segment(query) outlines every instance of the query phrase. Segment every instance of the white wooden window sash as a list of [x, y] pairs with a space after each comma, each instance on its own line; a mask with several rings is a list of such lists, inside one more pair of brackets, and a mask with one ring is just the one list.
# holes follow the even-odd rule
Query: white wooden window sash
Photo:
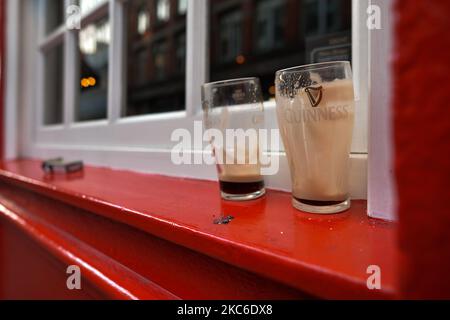
[[[78, 51], [77, 44], [77, 31], [71, 31], [62, 26], [49, 35], [44, 37], [42, 17], [44, 12], [38, 12], [40, 19], [36, 44], [24, 43], [22, 49], [37, 50], [35, 78], [37, 82], [29, 85], [36, 88], [32, 101], [24, 106], [22, 123], [30, 122], [34, 130], [25, 139], [20, 152], [24, 156], [39, 158], [58, 156], [75, 159], [82, 159], [88, 163], [148, 172], [208, 179], [216, 179], [215, 167], [211, 166], [196, 165], [176, 166], [171, 163], [170, 148], [175, 144], [169, 141], [173, 130], [179, 128], [193, 129], [193, 120], [202, 120], [201, 109], [200, 86], [208, 80], [209, 61], [208, 57], [209, 29], [208, 0], [189, 0], [188, 5], [186, 26], [187, 30], [186, 79], [186, 109], [182, 111], [122, 118], [121, 111], [125, 103], [124, 81], [127, 72], [124, 61], [126, 53], [125, 11], [124, 6], [128, 0], [107, 0], [82, 16], [82, 26], [94, 21], [105, 14], [109, 14], [112, 34], [109, 57], [108, 119], [74, 123], [74, 113], [78, 88], [76, 56]], [[369, 53], [365, 13], [369, 0], [353, 0], [353, 66], [355, 86], [357, 93], [356, 124], [352, 150], [351, 194], [355, 199], [367, 198], [367, 134], [368, 78]], [[62, 125], [44, 126], [42, 120], [44, 99], [42, 95], [43, 57], [42, 52], [60, 42], [64, 41], [64, 120]], [[280, 174], [267, 178], [269, 187], [290, 190], [289, 174], [284, 153], [280, 150], [281, 164]], [[265, 102], [267, 128], [277, 128], [274, 101]], [[67, 5], [73, 0], [65, 0]]]

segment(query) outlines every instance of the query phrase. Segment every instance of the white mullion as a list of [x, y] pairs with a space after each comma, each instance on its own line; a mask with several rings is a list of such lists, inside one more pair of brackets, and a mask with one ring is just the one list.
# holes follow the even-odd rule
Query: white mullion
[[38, 31], [38, 42], [40, 43], [39, 48], [37, 51], [37, 59], [36, 94], [36, 98], [37, 102], [36, 109], [35, 120], [34, 125], [36, 130], [44, 126], [44, 103], [45, 99], [44, 95], [45, 61], [45, 53], [44, 51], [48, 49], [49, 41], [45, 44], [41, 41], [44, 39], [46, 31], [45, 25], [46, 19], [46, 2], [40, 0], [38, 10], [38, 23], [37, 27]]
[[319, 26], [319, 31], [318, 29], [319, 34], [323, 33], [324, 34], [326, 33], [327, 27], [327, 9], [328, 3], [324, 0], [320, 0], [317, 5], [319, 6], [318, 10], [319, 20], [318, 18]]
[[369, 0], [352, 0], [352, 61], [353, 75], [355, 90], [356, 105], [355, 120], [355, 128], [353, 138], [352, 153], [367, 153], [368, 149], [368, 119], [369, 97], [369, 67], [370, 63], [369, 44], [369, 31], [366, 24], [367, 19], [367, 15], [366, 11], [369, 4]]
[[207, 80], [208, 60], [208, 0], [196, 0], [194, 1], [188, 1], [187, 20], [186, 24], [187, 30], [187, 39], [186, 43], [187, 47], [186, 66], [186, 112], [188, 116], [192, 116], [198, 113], [201, 109], [201, 96], [200, 87]]
[[[65, 127], [67, 128], [74, 122], [75, 114], [75, 109], [77, 105], [78, 98], [77, 89], [79, 86], [77, 82], [79, 72], [78, 67], [78, 59], [77, 37], [78, 33], [74, 30], [67, 30], [64, 37], [65, 44], [64, 47], [64, 84], [63, 122]], [[65, 0], [66, 8], [70, 5], [74, 4], [74, 0]]]
[[22, 17], [30, 12], [29, 7], [25, 2], [11, 1], [5, 1], [5, 25], [7, 32], [4, 33], [6, 44], [5, 49], [0, 55], [5, 54], [5, 69], [0, 71], [0, 73], [6, 72], [7, 80], [5, 84], [5, 105], [3, 123], [5, 137], [4, 141], [5, 160], [12, 160], [21, 155], [21, 148], [26, 139], [29, 135], [29, 128], [21, 128], [20, 123], [21, 117], [26, 111], [20, 109], [20, 105], [31, 100], [33, 95], [31, 90], [26, 87], [31, 83], [28, 70], [26, 67], [30, 68], [32, 64], [28, 61], [23, 63], [21, 59], [32, 58], [28, 50], [37, 44], [31, 42], [31, 37], [36, 37], [36, 33], [32, 32], [25, 34], [24, 30], [26, 30], [32, 20], [22, 21]]
[[125, 81], [124, 72], [124, 30], [125, 26], [124, 21], [125, 21], [124, 12], [124, 4], [117, 0], [110, 0], [110, 15], [111, 35], [111, 39], [109, 51], [108, 82], [108, 119], [110, 123], [116, 122], [121, 116], [121, 110], [124, 99], [124, 85]]
[[91, 23], [96, 21], [101, 18], [108, 12], [110, 0], [104, 0], [96, 6], [85, 13], [84, 12], [81, 16], [81, 26], [82, 28], [87, 25]]

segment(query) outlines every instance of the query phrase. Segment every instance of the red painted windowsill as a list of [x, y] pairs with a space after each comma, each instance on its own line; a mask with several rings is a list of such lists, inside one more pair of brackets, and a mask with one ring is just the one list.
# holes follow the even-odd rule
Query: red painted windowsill
[[[217, 183], [213, 182], [169, 177], [87, 166], [82, 173], [48, 176], [43, 173], [38, 160], [17, 160], [3, 163], [0, 167], [0, 178], [5, 181], [131, 226], [238, 267], [248, 270], [321, 298], [394, 298], [396, 293], [396, 228], [394, 224], [371, 219], [366, 216], [366, 201], [354, 201], [350, 210], [342, 214], [326, 216], [313, 215], [300, 212], [292, 208], [289, 193], [269, 190], [267, 196], [256, 201], [237, 203], [226, 202], [220, 199]], [[371, 264], [381, 267], [382, 290], [367, 290], [367, 269]], [[232, 215], [235, 219], [228, 225], [216, 225], [212, 221], [220, 215]]]

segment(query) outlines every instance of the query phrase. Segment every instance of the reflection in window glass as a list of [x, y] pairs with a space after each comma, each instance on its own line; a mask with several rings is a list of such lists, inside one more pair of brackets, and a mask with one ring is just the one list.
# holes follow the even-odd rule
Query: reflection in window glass
[[320, 20], [318, 17], [319, 17], [319, 1], [317, 0], [305, 0], [304, 3], [304, 23], [305, 35], [309, 36], [312, 35], [318, 34], [320, 32], [320, 28], [319, 24]]
[[186, 15], [165, 15], [161, 13], [166, 10], [161, 9], [160, 16], [167, 17], [166, 23], [148, 23], [146, 33], [139, 32], [141, 23], [139, 17], [142, 12], [148, 12], [150, 21], [157, 21], [158, 6], [164, 6], [169, 14], [171, 6], [177, 7], [177, 0], [161, 1], [145, 0], [141, 1], [130, 1], [126, 3], [127, 27], [127, 66], [126, 105], [122, 112], [122, 116], [130, 116], [183, 110], [185, 106], [185, 71], [186, 49]]
[[284, 0], [249, 0], [245, 1], [223, 0], [210, 0], [210, 80], [214, 81], [252, 76], [260, 77], [265, 100], [273, 98], [275, 92], [274, 81], [274, 75], [277, 70], [299, 65], [320, 62], [338, 60], [351, 60], [351, 0], [304, 0], [300, 1]]
[[148, 10], [144, 7], [139, 10], [137, 18], [137, 31], [139, 35], [143, 35], [149, 30], [150, 24], [150, 14]]
[[45, 0], [45, 8], [46, 14], [45, 25], [45, 29], [46, 35], [54, 31], [63, 24], [65, 13], [64, 1], [60, 0]]
[[183, 32], [179, 34], [178, 34], [175, 39], [176, 49], [176, 57], [175, 61], [176, 71], [183, 73], [185, 72], [186, 64], [186, 34], [187, 33]]
[[110, 38], [111, 37], [109, 18], [105, 18], [97, 22], [89, 25], [80, 30], [79, 37], [80, 63], [80, 77], [79, 82], [80, 88], [79, 103], [76, 115], [76, 120], [79, 121], [105, 119], [107, 114], [108, 66], [109, 50]]
[[341, 27], [340, 22], [341, 22], [340, 17], [340, 9], [339, 4], [340, 0], [328, 0], [326, 4], [326, 11], [327, 31], [330, 32], [337, 30]]
[[[87, 12], [88, 12], [102, 3], [108, 1], [106, 0], [79, 0], [80, 10], [81, 8], [81, 13], [84, 14]], [[63, 0], [60, 1], [64, 2], [63, 1]]]
[[169, 20], [170, 16], [170, 1], [168, 0], [157, 0], [157, 6], [156, 10], [157, 16], [157, 20], [161, 22], [166, 22]]
[[188, 0], [178, 0], [178, 8], [177, 10], [179, 15], [185, 14], [187, 10], [187, 8]]
[[256, 17], [256, 46], [259, 51], [267, 51], [282, 47], [284, 40], [284, 10], [285, 0], [265, 0], [257, 2]]
[[304, 3], [303, 10], [305, 14], [305, 19], [304, 23], [305, 27], [305, 34], [309, 36], [333, 32], [341, 30], [348, 22], [345, 20], [350, 18], [348, 12], [342, 11], [350, 4], [342, 5], [343, 0], [305, 0]]
[[153, 45], [153, 53], [152, 55], [154, 68], [155, 78], [158, 80], [164, 79], [166, 77], [167, 67], [167, 51], [168, 47], [166, 42], [164, 40], [157, 42], [156, 41]]
[[63, 121], [63, 82], [63, 44], [61, 43], [50, 49], [46, 52], [44, 57], [45, 71], [43, 82], [44, 84], [44, 125], [50, 125], [61, 124]]
[[242, 12], [238, 9], [225, 13], [219, 17], [220, 39], [219, 47], [220, 53], [220, 58], [222, 62], [226, 63], [234, 60], [241, 56], [242, 48]]

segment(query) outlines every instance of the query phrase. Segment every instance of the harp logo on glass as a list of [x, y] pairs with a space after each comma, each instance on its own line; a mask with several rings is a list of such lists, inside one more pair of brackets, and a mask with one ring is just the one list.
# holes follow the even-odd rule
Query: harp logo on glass
[[320, 103], [322, 99], [323, 95], [322, 86], [318, 86], [320, 87], [308, 87], [304, 89], [307, 95], [312, 107], [317, 107]]
[[228, 169], [231, 168], [226, 166], [236, 166], [235, 169], [239, 166], [244, 166], [246, 170], [254, 170], [258, 171], [260, 175], [266, 176], [278, 174], [279, 168], [279, 159], [278, 154], [270, 152], [280, 150], [280, 135], [278, 129], [257, 129], [251, 128], [246, 130], [242, 129], [226, 129], [224, 133], [220, 130], [216, 129], [210, 129], [204, 130], [202, 121], [194, 121], [194, 126], [193, 135], [189, 130], [182, 128], [177, 129], [172, 132], [171, 141], [178, 143], [171, 149], [171, 157], [172, 163], [176, 165], [195, 164], [217, 165], [219, 168]]

